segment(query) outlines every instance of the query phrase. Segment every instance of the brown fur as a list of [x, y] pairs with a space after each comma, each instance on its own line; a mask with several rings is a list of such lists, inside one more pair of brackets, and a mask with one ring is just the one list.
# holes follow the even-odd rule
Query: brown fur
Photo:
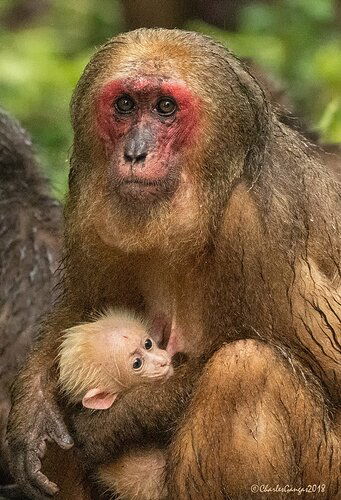
[[10, 387], [24, 361], [35, 335], [34, 325], [51, 306], [53, 301], [52, 292], [53, 274], [56, 269], [60, 252], [61, 208], [58, 202], [51, 197], [47, 181], [43, 178], [33, 152], [31, 140], [19, 124], [6, 113], [0, 109], [0, 288], [0, 485], [8, 480], [7, 447], [4, 440], [10, 403]]
[[[163, 30], [141, 30], [115, 38], [99, 50], [87, 67], [77, 87], [72, 104], [72, 118], [75, 135], [66, 218], [66, 276], [64, 281], [65, 299], [46, 324], [45, 334], [16, 384], [9, 432], [15, 475], [34, 494], [34, 456], [27, 451], [39, 447], [45, 432], [56, 426], [67, 441], [54, 394], [57, 384], [52, 369], [61, 331], [78, 321], [85, 321], [91, 312], [107, 305], [143, 310], [152, 319], [160, 312], [168, 319], [190, 360], [173, 377], [152, 392], [147, 388], [136, 386], [107, 411], [92, 413], [70, 409], [69, 423], [87, 468], [110, 462], [131, 446], [170, 443], [166, 475], [169, 499], [261, 498], [260, 494], [249, 494], [252, 483], [308, 488], [309, 484], [325, 484], [319, 498], [337, 498], [339, 487], [340, 439], [340, 183], [331, 172], [326, 172], [318, 156], [300, 135], [279, 121], [256, 81], [234, 56], [213, 41], [198, 34]], [[94, 117], [96, 97], [102, 84], [118, 76], [142, 74], [180, 79], [201, 99], [202, 111], [196, 146], [182, 151], [182, 161], [178, 161], [179, 186], [171, 199], [150, 208], [145, 217], [123, 210], [118, 200], [108, 193], [108, 154], [96, 131]], [[39, 404], [41, 417], [38, 423], [33, 420]]]
[[53, 443], [48, 445], [48, 446], [42, 469], [43, 473], [53, 481], [57, 482], [60, 488], [60, 492], [58, 496], [58, 500], [91, 500], [91, 493], [85, 483], [83, 477], [83, 472], [79, 464], [79, 460], [74, 449], [67, 451], [61, 449]]
[[109, 464], [100, 467], [99, 479], [105, 486], [106, 491], [113, 492], [118, 492], [118, 500], [167, 500], [167, 492], [165, 486], [165, 454], [161, 449], [153, 448], [154, 449], [133, 450], [127, 453], [122, 457]]
[[298, 118], [297, 110], [294, 109], [294, 106], [285, 89], [283, 84], [275, 79], [274, 76], [264, 71], [264, 69], [248, 58], [243, 60], [248, 67], [250, 71], [257, 79], [266, 93], [266, 97], [273, 106], [280, 121], [301, 133], [307, 139], [312, 142], [311, 147], [313, 147], [317, 155], [320, 156], [320, 162], [324, 165], [327, 170], [331, 169], [341, 181], [341, 148], [340, 144], [329, 144], [323, 143], [319, 133], [311, 127], [311, 125], [306, 123], [302, 117]]

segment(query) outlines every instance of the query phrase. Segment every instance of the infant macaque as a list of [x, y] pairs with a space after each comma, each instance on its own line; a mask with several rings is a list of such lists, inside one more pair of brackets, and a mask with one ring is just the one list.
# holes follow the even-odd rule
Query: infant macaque
[[[85, 407], [97, 410], [104, 410], [110, 408], [119, 394], [128, 389], [144, 382], [159, 382], [165, 380], [173, 374], [170, 355], [165, 350], [161, 350], [150, 336], [148, 325], [132, 313], [125, 310], [110, 310], [100, 316], [95, 321], [75, 326], [65, 331], [59, 354], [59, 380], [62, 389], [72, 403], [81, 403]], [[107, 488], [118, 494], [120, 499], [158, 500], [164, 498], [166, 494], [164, 485], [163, 472], [165, 461], [163, 452], [156, 448], [132, 452], [111, 464], [100, 467], [99, 478]]]

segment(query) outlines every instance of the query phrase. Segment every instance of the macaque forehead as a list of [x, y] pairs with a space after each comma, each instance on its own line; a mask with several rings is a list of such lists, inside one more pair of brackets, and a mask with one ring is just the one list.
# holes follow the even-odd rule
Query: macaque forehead
[[172, 78], [184, 81], [190, 86], [192, 80], [191, 76], [195, 67], [194, 61], [197, 60], [197, 49], [182, 43], [180, 44], [174, 43], [174, 40], [160, 38], [156, 35], [145, 39], [143, 37], [138, 41], [133, 38], [129, 38], [129, 32], [125, 37], [124, 43], [118, 46], [114, 45], [113, 49], [110, 53], [110, 60], [103, 69], [101, 76], [102, 81], [106, 79], [110, 80], [114, 78], [138, 77], [142, 75], [167, 79]]
[[[128, 33], [118, 37], [109, 49], [106, 58], [105, 64], [101, 66], [96, 78], [95, 87], [99, 90], [111, 82], [115, 81], [126, 82], [128, 87], [134, 82], [134, 91], [146, 92], [159, 89], [165, 81], [162, 91], [171, 91], [166, 82], [173, 81], [175, 93], [177, 91], [175, 81], [179, 86], [180, 94], [185, 90], [197, 98], [204, 98], [205, 92], [202, 84], [205, 79], [206, 71], [202, 56], [202, 48], [199, 44], [177, 39], [172, 32], [170, 36], [164, 36], [165, 32], [159, 32], [155, 30], [146, 30], [145, 34]], [[121, 90], [126, 89], [121, 86]]]
[[128, 329], [123, 328], [119, 330], [121, 331], [114, 332], [111, 338], [112, 342], [116, 348], [120, 348], [122, 352], [127, 351], [131, 352], [135, 349], [142, 346], [145, 340], [148, 336], [148, 332], [145, 330], [136, 328], [132, 328]]
[[114, 330], [103, 331], [101, 337], [94, 344], [94, 355], [96, 364], [104, 371], [104, 378], [111, 373], [119, 380], [125, 377], [125, 382], [129, 382], [126, 378], [132, 370], [133, 359], [135, 354], [137, 355], [141, 353], [146, 339], [148, 336], [148, 332], [140, 328], [134, 327], [127, 325], [127, 327]]

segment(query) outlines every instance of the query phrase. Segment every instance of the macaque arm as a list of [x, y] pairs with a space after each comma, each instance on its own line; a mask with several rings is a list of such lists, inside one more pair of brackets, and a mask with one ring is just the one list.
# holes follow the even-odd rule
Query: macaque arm
[[69, 309], [60, 307], [48, 320], [42, 330], [42, 334], [34, 346], [33, 350], [27, 362], [14, 383], [12, 393], [12, 408], [9, 419], [7, 437], [10, 444], [11, 454], [11, 466], [13, 475], [26, 494], [38, 500], [48, 498], [58, 491], [58, 487], [44, 476], [41, 471], [41, 461], [46, 451], [46, 441], [54, 441], [61, 447], [65, 449], [72, 447], [73, 441], [67, 430], [61, 413], [58, 406], [56, 397], [57, 385], [56, 355], [60, 340], [60, 332], [79, 321], [79, 317], [72, 313]]
[[117, 456], [125, 447], [131, 444], [143, 444], [152, 440], [156, 442], [163, 442], [169, 438], [178, 419], [181, 415], [187, 403], [196, 379], [200, 371], [198, 365], [191, 360], [190, 364], [183, 365], [178, 368], [173, 376], [161, 384], [146, 384], [135, 387], [118, 398], [109, 410], [101, 411], [91, 411], [81, 407], [76, 411], [72, 408], [70, 419], [76, 443], [84, 453], [83, 458], [87, 461], [87, 465], [91, 468], [106, 462]]

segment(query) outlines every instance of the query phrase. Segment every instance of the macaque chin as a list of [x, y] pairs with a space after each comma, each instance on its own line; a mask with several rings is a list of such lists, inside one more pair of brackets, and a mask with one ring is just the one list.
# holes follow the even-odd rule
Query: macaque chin
[[87, 408], [103, 410], [111, 407], [117, 397], [121, 392], [141, 383], [165, 380], [173, 374], [170, 355], [164, 350], [160, 349], [150, 335], [148, 325], [132, 313], [124, 310], [110, 310], [100, 316], [95, 321], [75, 326], [66, 330], [60, 350], [59, 358], [60, 384], [70, 401], [74, 403], [81, 403]]

